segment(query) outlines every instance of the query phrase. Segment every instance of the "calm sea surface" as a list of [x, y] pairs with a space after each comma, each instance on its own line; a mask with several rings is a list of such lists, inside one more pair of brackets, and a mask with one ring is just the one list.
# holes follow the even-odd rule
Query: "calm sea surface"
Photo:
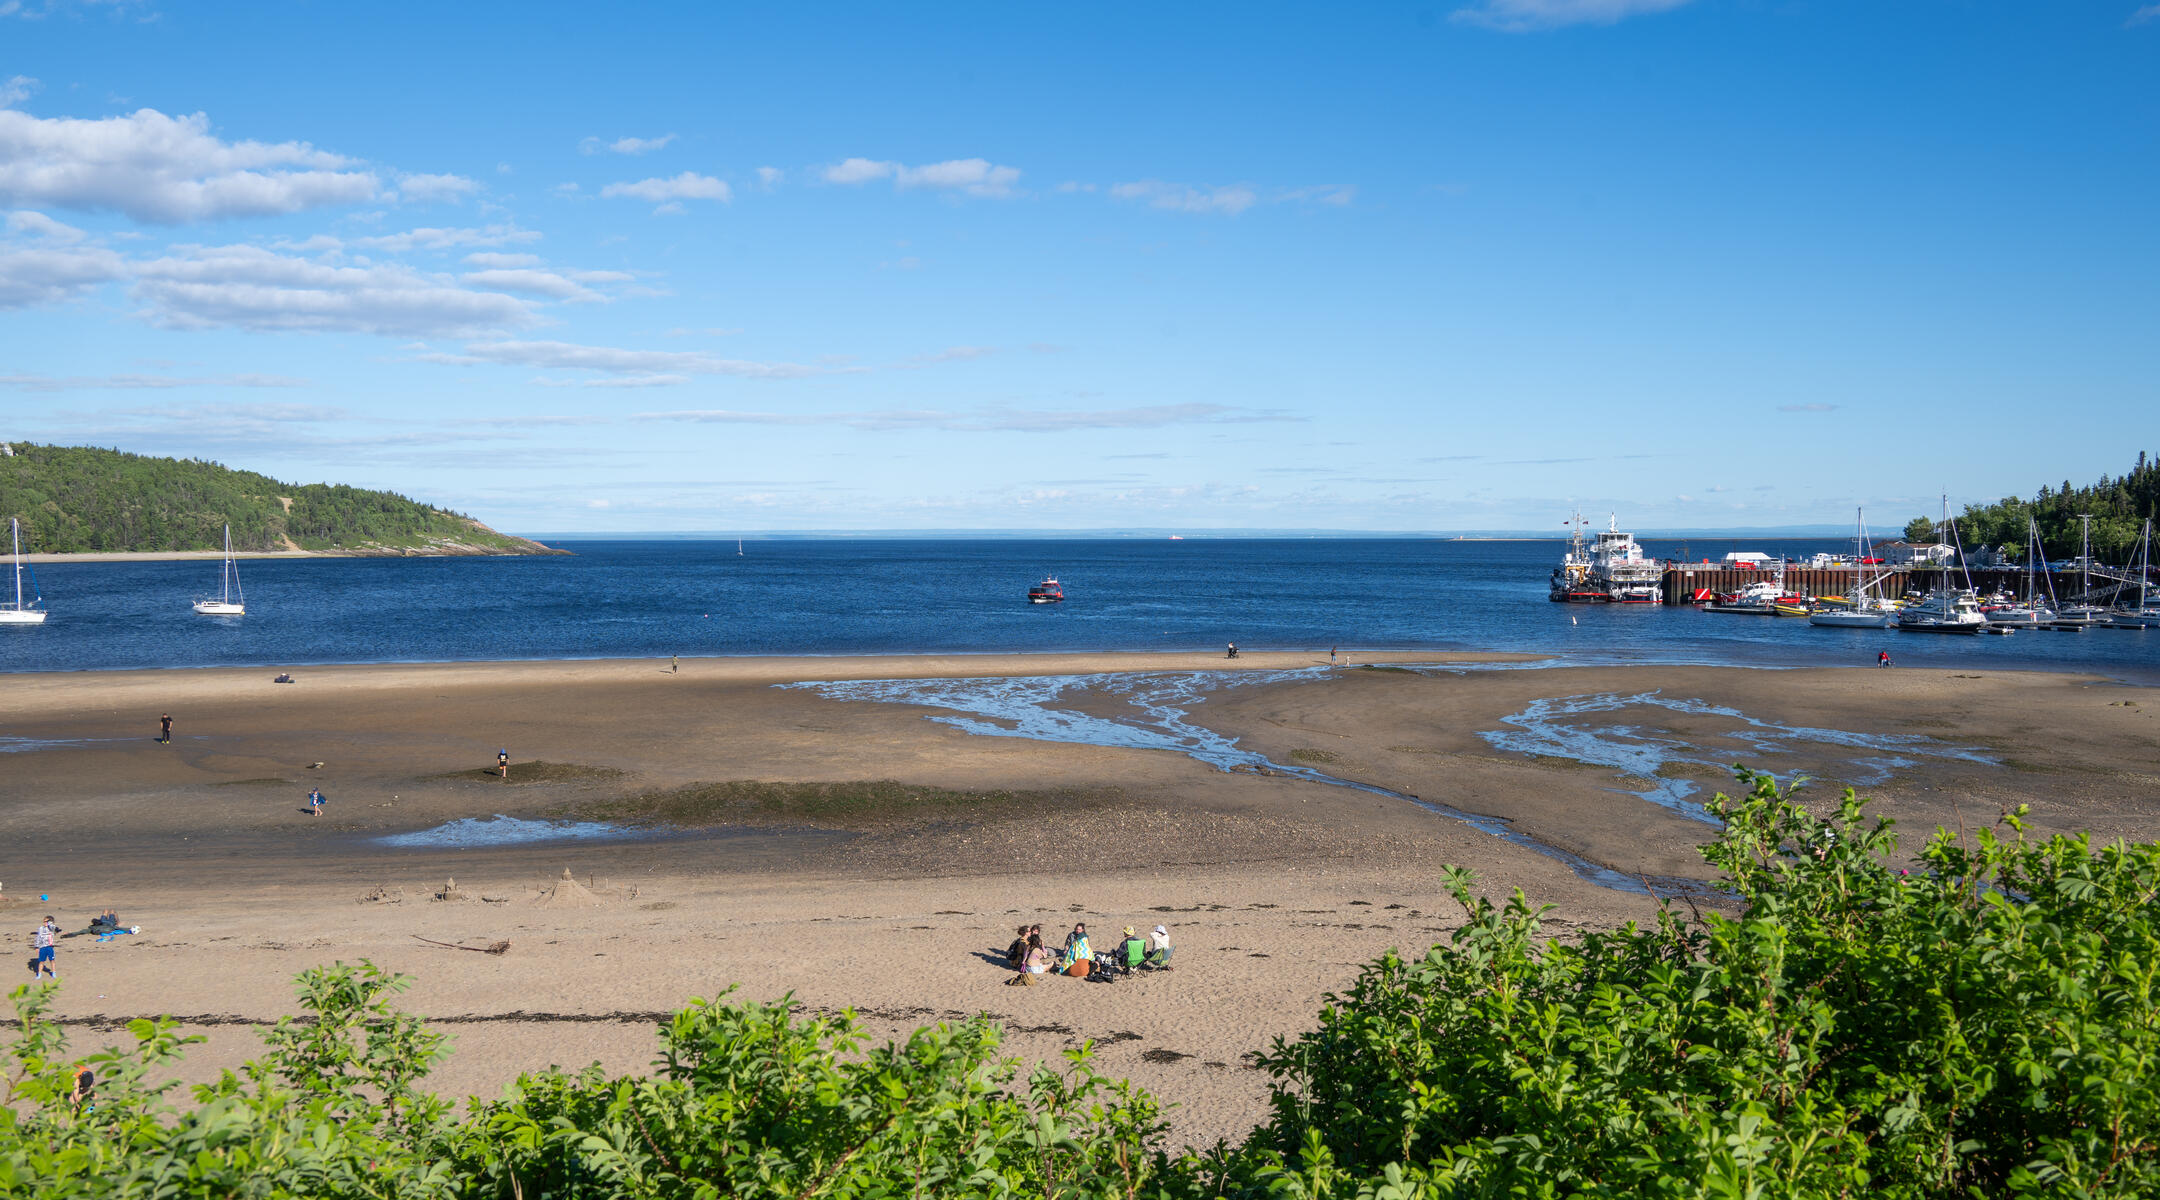
[[[1545, 598], [1547, 574], [1563, 549], [1560, 543], [1196, 538], [1185, 540], [758, 540], [738, 558], [733, 541], [562, 541], [575, 557], [242, 561], [248, 616], [231, 620], [193, 615], [190, 600], [217, 585], [216, 562], [42, 564], [36, 569], [52, 616], [41, 628], [0, 627], [0, 672], [227, 666], [297, 667], [324, 663], [683, 656], [1218, 649], [1231, 640], [1248, 649], [1481, 649], [1553, 653], [1575, 662], [1694, 662], [1772, 666], [1869, 664], [1886, 647], [1899, 664], [2094, 671], [2146, 683], [2160, 682], [2160, 630], [1966, 637], [1815, 628], [1800, 620], [1708, 615], [1689, 608], [1554, 605]], [[1652, 556], [1698, 558], [1751, 547], [1800, 557], [1845, 543], [1648, 542]], [[1025, 590], [1048, 573], [1063, 580], [1064, 605], [1028, 606]]]

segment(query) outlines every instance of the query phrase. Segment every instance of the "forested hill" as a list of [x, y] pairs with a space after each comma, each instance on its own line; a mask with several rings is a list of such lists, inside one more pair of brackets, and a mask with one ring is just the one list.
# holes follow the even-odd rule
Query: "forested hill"
[[[1969, 505], [1953, 521], [1958, 539], [1967, 550], [1999, 545], [2020, 553], [2026, 541], [2028, 516], [2037, 522], [2048, 558], [2059, 562], [2079, 553], [2081, 538], [2080, 514], [2091, 514], [2091, 543], [2096, 558], [2124, 564], [2134, 557], [2143, 522], [2160, 511], [2160, 463], [2141, 451], [2132, 470], [2121, 478], [2102, 478], [2091, 486], [2075, 487], [2066, 479], [2059, 490], [2043, 485], [2031, 502], [2013, 496], [1988, 505]], [[1932, 542], [1948, 535], [1933, 518], [1917, 517], [1904, 528], [1908, 539]]]
[[151, 457], [112, 450], [15, 442], [0, 450], [0, 519], [21, 518], [25, 551], [62, 553], [216, 550], [222, 546], [222, 530], [229, 522], [236, 551], [302, 550], [357, 554], [532, 554], [556, 552], [526, 539], [500, 534], [468, 516], [432, 507], [394, 493], [327, 484], [298, 485], [200, 460]]

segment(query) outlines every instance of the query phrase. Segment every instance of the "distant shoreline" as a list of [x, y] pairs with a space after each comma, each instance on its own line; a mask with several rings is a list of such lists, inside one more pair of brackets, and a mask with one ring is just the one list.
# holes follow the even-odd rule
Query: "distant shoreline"
[[[548, 547], [541, 551], [473, 551], [461, 552], [380, 550], [376, 551], [350, 550], [311, 551], [301, 550], [262, 551], [235, 551], [234, 558], [247, 560], [296, 559], [515, 557], [534, 557], [571, 554], [567, 551]], [[225, 554], [220, 550], [192, 551], [30, 553], [21, 556], [26, 563], [103, 563], [220, 560]]]

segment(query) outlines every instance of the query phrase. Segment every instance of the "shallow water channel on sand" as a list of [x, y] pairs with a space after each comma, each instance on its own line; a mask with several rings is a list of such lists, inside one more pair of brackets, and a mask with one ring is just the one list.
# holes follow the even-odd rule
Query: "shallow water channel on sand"
[[[1644, 881], [1531, 837], [1505, 818], [1468, 812], [1443, 803], [1295, 765], [1277, 763], [1187, 718], [1214, 693], [1238, 688], [1327, 677], [1329, 667], [1279, 671], [1115, 674], [967, 679], [902, 679], [792, 683], [779, 687], [811, 690], [832, 699], [906, 704], [950, 710], [927, 718], [978, 735], [1102, 746], [1176, 751], [1225, 771], [1262, 771], [1394, 798], [1563, 863], [1579, 877], [1602, 887], [1635, 893], [1701, 888], [1699, 881], [1673, 879]], [[1668, 764], [1725, 766], [1677, 738], [1661, 737], [1633, 725], [1576, 725], [1569, 718], [1610, 714], [1636, 705], [1737, 721], [1742, 732], [1726, 734], [1768, 755], [1809, 743], [1882, 752], [1853, 761], [1875, 780], [1923, 755], [1989, 762], [1975, 752], [1926, 738], [1779, 725], [1705, 702], [1647, 692], [1626, 696], [1609, 693], [1541, 699], [1499, 722], [1509, 728], [1480, 733], [1495, 749], [1532, 756], [1562, 757], [1649, 783], [1651, 790], [1612, 789], [1709, 824], [1716, 822], [1692, 796], [1698, 785], [1690, 780], [1662, 778], [1658, 770]], [[1538, 669], [1537, 663], [1429, 668], [1437, 673], [1498, 669]]]

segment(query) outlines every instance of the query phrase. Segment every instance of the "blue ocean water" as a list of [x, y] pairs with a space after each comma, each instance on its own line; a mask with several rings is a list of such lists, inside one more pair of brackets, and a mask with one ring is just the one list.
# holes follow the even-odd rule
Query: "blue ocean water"
[[[1779, 666], [1868, 664], [1885, 647], [1900, 664], [2088, 671], [2160, 683], [2160, 631], [2021, 632], [2009, 637], [1964, 638], [1816, 628], [1803, 621], [1709, 615], [1687, 608], [1552, 605], [1544, 587], [1560, 543], [1386, 539], [1192, 539], [1032, 540], [767, 539], [747, 542], [740, 557], [733, 541], [561, 541], [573, 557], [243, 560], [248, 616], [234, 619], [196, 616], [188, 602], [217, 583], [217, 563], [48, 563], [37, 567], [51, 617], [43, 627], [0, 627], [0, 672], [227, 666], [295, 667], [327, 663], [638, 657], [1139, 650], [1300, 649], [1502, 650], [1555, 654], [1570, 662], [1689, 662]], [[1645, 541], [1652, 556], [1693, 558], [1758, 547], [1799, 557], [1845, 543], [1754, 545]], [[1026, 589], [1048, 573], [1060, 577], [1069, 600], [1049, 607], [1025, 604]]]

